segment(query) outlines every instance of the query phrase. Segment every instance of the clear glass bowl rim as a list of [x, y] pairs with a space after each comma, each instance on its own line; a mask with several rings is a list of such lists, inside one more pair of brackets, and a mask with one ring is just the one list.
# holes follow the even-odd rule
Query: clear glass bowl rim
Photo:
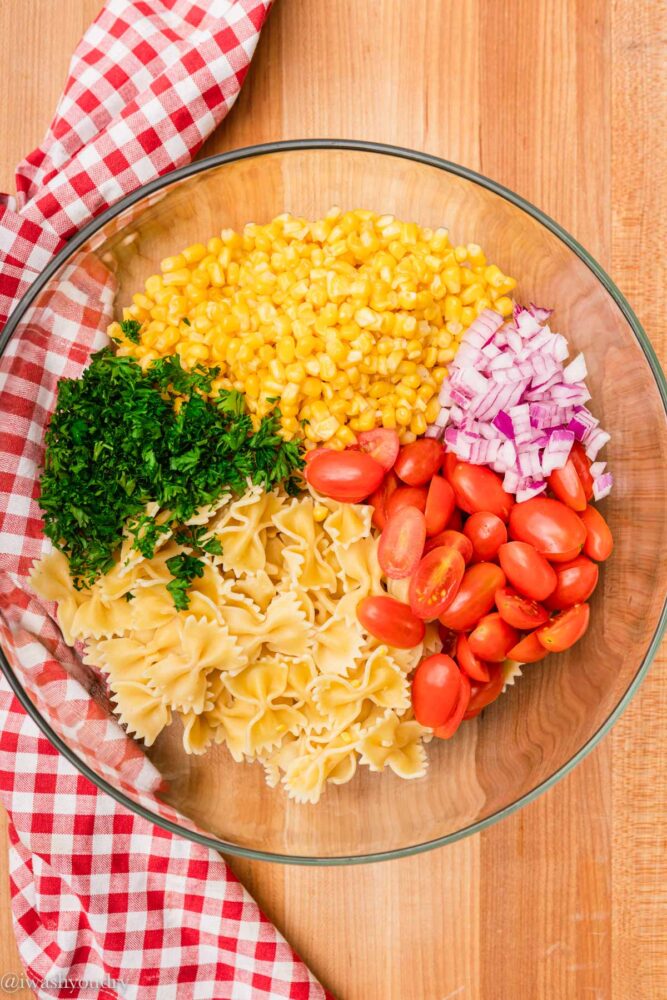
[[[192, 162], [138, 188], [91, 221], [64, 246], [36, 279], [12, 312], [0, 336], [0, 351], [2, 355], [13, 333], [31, 303], [61, 266], [106, 223], [143, 198], [174, 183], [224, 164], [274, 153], [322, 150], [337, 150], [372, 153], [410, 160], [448, 172], [478, 184], [523, 210], [553, 233], [586, 264], [616, 303], [635, 335], [652, 371], [667, 416], [667, 380], [647, 335], [630, 305], [615, 283], [586, 249], [556, 222], [531, 203], [504, 186], [471, 169], [433, 155], [402, 147], [368, 141], [326, 138], [278, 141], [244, 147]], [[482, 831], [527, 804], [552, 787], [590, 753], [616, 722], [635, 694], [657, 652], [667, 625], [667, 595], [656, 630], [638, 670], [618, 703], [605, 721], [581, 749], [547, 779], [530, 791], [491, 815], [456, 832], [425, 842], [389, 851], [367, 854], [327, 857], [284, 855], [247, 848], [181, 827], [134, 802], [99, 776], [71, 750], [45, 720], [27, 694], [0, 646], [0, 666], [18, 700], [43, 733], [65, 758], [96, 786], [132, 812], [170, 832], [220, 852], [256, 860], [313, 866], [358, 864], [406, 857], [440, 847]]]

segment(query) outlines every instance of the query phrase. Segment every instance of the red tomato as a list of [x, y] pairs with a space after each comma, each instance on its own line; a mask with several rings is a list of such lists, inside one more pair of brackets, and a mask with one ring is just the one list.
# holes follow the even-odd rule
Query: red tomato
[[575, 442], [569, 456], [576, 470], [583, 488], [586, 501], [590, 501], [593, 497], [593, 479], [590, 472], [590, 461], [586, 455], [584, 448], [579, 442]]
[[317, 456], [324, 454], [332, 453], [335, 450], [323, 447], [317, 447], [305, 452], [304, 456], [303, 456], [307, 467]]
[[549, 621], [549, 613], [545, 607], [537, 602], [521, 595], [510, 588], [500, 588], [495, 595], [495, 604], [502, 619], [515, 628], [522, 630], [533, 629]]
[[589, 604], [584, 603], [576, 605], [554, 617], [549, 623], [537, 631], [537, 638], [548, 652], [561, 652], [568, 649], [582, 637], [588, 628], [590, 613]]
[[392, 579], [403, 579], [411, 576], [422, 556], [426, 534], [424, 514], [415, 507], [407, 506], [389, 516], [378, 545], [378, 558], [380, 565], [386, 576]]
[[443, 448], [440, 442], [432, 438], [420, 438], [415, 441], [402, 447], [394, 467], [398, 477], [410, 486], [418, 486], [429, 482], [439, 469], [442, 461]]
[[583, 486], [574, 463], [570, 457], [561, 469], [555, 469], [547, 479], [548, 486], [557, 498], [575, 511], [583, 511], [586, 506], [586, 498]]
[[442, 464], [443, 475], [451, 484], [452, 480], [452, 474], [455, 467], [458, 464], [459, 460], [454, 452], [446, 452]]
[[459, 509], [456, 507], [446, 526], [446, 529], [461, 532], [463, 527], [463, 521], [461, 513]]
[[469, 517], [463, 529], [464, 533], [471, 541], [473, 548], [473, 559], [478, 562], [495, 560], [500, 546], [507, 542], [507, 532], [506, 527], [502, 520], [494, 514], [486, 512], [476, 512]]
[[412, 683], [412, 701], [415, 717], [421, 725], [434, 728], [445, 724], [455, 710], [458, 701], [461, 683], [461, 674], [454, 660], [444, 654], [435, 654], [422, 660], [415, 672]]
[[465, 563], [460, 553], [456, 549], [443, 546], [432, 550], [422, 558], [411, 580], [409, 591], [410, 606], [415, 615], [426, 620], [434, 620], [450, 605], [460, 586], [465, 570]]
[[436, 535], [444, 530], [447, 523], [454, 512], [455, 504], [454, 493], [450, 484], [442, 476], [434, 475], [428, 488], [425, 510], [426, 523], [428, 536]]
[[315, 490], [325, 496], [341, 502], [358, 503], [374, 492], [379, 486], [384, 476], [384, 470], [375, 460], [365, 453], [349, 450], [343, 451], [327, 451], [320, 454], [306, 466], [305, 474], [308, 482]]
[[475, 656], [470, 647], [467, 636], [463, 632], [458, 635], [456, 646], [456, 659], [459, 666], [462, 671], [471, 678], [480, 682], [484, 683], [490, 680], [489, 664]]
[[452, 471], [451, 478], [458, 506], [467, 513], [488, 512], [496, 514], [503, 522], [507, 522], [515, 499], [503, 489], [500, 477], [489, 468], [459, 461]]
[[396, 460], [401, 445], [396, 431], [384, 428], [377, 428], [372, 430], [362, 432], [357, 434], [357, 440], [362, 452], [366, 452], [387, 471], [392, 468]]
[[613, 540], [611, 532], [604, 518], [596, 508], [589, 505], [580, 516], [586, 531], [586, 536], [583, 546], [583, 550], [585, 554], [596, 561], [604, 561], [610, 556], [613, 549]]
[[518, 631], [510, 625], [496, 612], [482, 617], [478, 624], [470, 634], [468, 639], [470, 648], [473, 654], [484, 660], [494, 662], [504, 660], [508, 652], [518, 641], [519, 635]]
[[537, 662], [549, 654], [539, 640], [536, 632], [531, 632], [519, 641], [507, 654], [509, 659], [522, 663], [530, 663]]
[[418, 645], [424, 639], [425, 627], [423, 621], [415, 616], [408, 605], [389, 596], [370, 596], [363, 599], [357, 607], [357, 616], [363, 627], [377, 639], [394, 647], [407, 649]]
[[552, 610], [563, 610], [577, 604], [588, 600], [597, 585], [599, 574], [598, 566], [586, 556], [582, 555], [567, 563], [561, 563], [556, 566], [557, 585], [554, 591], [547, 600], [547, 606]]
[[385, 506], [386, 513], [388, 517], [397, 511], [407, 506], [412, 506], [424, 513], [427, 499], [427, 491], [425, 487], [417, 487], [403, 486], [399, 485], [392, 493], [388, 499]]
[[451, 604], [439, 617], [442, 624], [458, 631], [466, 631], [474, 628], [480, 618], [488, 613], [494, 605], [494, 596], [496, 591], [505, 585], [505, 575], [499, 567], [490, 563], [478, 563], [469, 567], [465, 573], [457, 594]]
[[541, 554], [551, 561], [560, 562], [570, 561], [578, 555], [586, 539], [586, 530], [581, 520], [573, 510], [559, 501], [544, 497], [537, 497], [515, 505], [510, 515], [509, 530], [511, 538], [531, 544]]
[[382, 531], [386, 523], [387, 517], [387, 504], [390, 497], [397, 488], [399, 481], [393, 471], [389, 471], [385, 476], [383, 481], [376, 491], [369, 497], [368, 501], [374, 508], [372, 519], [372, 523], [378, 530]]
[[544, 600], [555, 588], [557, 580], [555, 570], [539, 552], [531, 545], [524, 542], [512, 541], [501, 546], [498, 553], [500, 564], [509, 581], [516, 590], [528, 597], [537, 600]]
[[471, 687], [470, 682], [463, 672], [460, 676], [460, 687], [458, 700], [455, 709], [445, 724], [439, 726], [434, 729], [434, 735], [439, 738], [444, 739], [449, 739], [454, 735], [460, 726], [463, 720], [470, 700], [471, 692]]
[[473, 551], [472, 543], [465, 535], [458, 531], [448, 529], [426, 540], [425, 553], [427, 553], [438, 546], [447, 546], [455, 548], [461, 553], [465, 562], [468, 563], [472, 559]]
[[498, 698], [504, 688], [504, 671], [502, 663], [491, 663], [489, 667], [491, 674], [490, 682], [483, 684], [474, 681], [471, 685], [471, 696], [463, 719], [469, 719], [475, 717], [486, 707]]
[[456, 648], [457, 634], [454, 630], [447, 628], [440, 623], [438, 623], [438, 632], [442, 645], [441, 652], [445, 653], [454, 657]]

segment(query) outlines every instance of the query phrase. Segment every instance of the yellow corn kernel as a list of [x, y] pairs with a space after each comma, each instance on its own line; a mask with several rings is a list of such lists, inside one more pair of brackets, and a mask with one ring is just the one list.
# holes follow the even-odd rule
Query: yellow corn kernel
[[316, 504], [313, 509], [313, 518], [315, 522], [320, 523], [324, 521], [327, 517], [330, 512], [327, 507], [321, 504]]
[[426, 431], [427, 425], [424, 414], [420, 413], [414, 413], [410, 423], [410, 431], [416, 435], [414, 436], [420, 436]]
[[476, 316], [474, 308], [469, 306], [465, 306], [462, 310], [461, 315], [461, 322], [464, 327], [470, 326], [474, 320]]
[[375, 412], [373, 409], [368, 408], [361, 413], [357, 421], [358, 425], [358, 430], [363, 431], [367, 431], [373, 429], [377, 424]]
[[508, 296], [503, 296], [495, 300], [494, 309], [505, 317], [511, 316], [514, 306], [512, 301]]
[[322, 384], [318, 379], [311, 377], [306, 377], [302, 384], [302, 391], [308, 398], [317, 399], [321, 396]]
[[408, 444], [413, 442], [416, 440], [416, 436], [411, 430], [405, 430], [401, 432], [400, 431], [399, 436], [402, 444]]
[[399, 350], [393, 350], [387, 359], [387, 369], [390, 374], [396, 373], [400, 364], [404, 357], [403, 351]]
[[447, 368], [438, 366], [432, 369], [432, 375], [437, 385], [440, 385], [444, 379], [447, 375]]
[[357, 444], [357, 438], [354, 432], [347, 426], [340, 426], [337, 430], [333, 438], [329, 443], [338, 442], [344, 448]]
[[417, 390], [417, 397], [427, 403], [433, 396], [435, 392], [435, 387], [427, 383], [423, 383]]
[[285, 365], [285, 376], [290, 383], [300, 384], [306, 377], [306, 371], [303, 364], [300, 362], [294, 362], [296, 363]]
[[162, 260], [160, 266], [163, 273], [173, 272], [186, 267], [187, 261], [184, 255], [179, 254], [174, 256], [168, 257]]
[[396, 420], [395, 411], [392, 409], [385, 409], [381, 411], [381, 418], [382, 426], [387, 429], [395, 429], [397, 425]]
[[283, 336], [276, 342], [276, 354], [279, 360], [284, 364], [288, 364], [294, 361], [296, 350], [296, 346], [294, 340], [291, 336]]
[[162, 281], [165, 286], [184, 286], [190, 281], [191, 273], [189, 269], [185, 268], [179, 268], [181, 269], [170, 270], [163, 275]]
[[187, 264], [198, 263], [207, 253], [207, 247], [201, 243], [197, 243], [189, 246], [182, 251], [182, 254]]
[[395, 414], [397, 423], [403, 427], [409, 426], [411, 419], [411, 412], [406, 406], [400, 406], [396, 408]]
[[296, 347], [296, 356], [301, 359], [304, 359], [310, 356], [315, 350], [317, 346], [317, 340], [312, 335], [306, 334], [297, 340]]
[[414, 389], [418, 389], [422, 383], [422, 379], [418, 374], [414, 373], [408, 373], [403, 376], [402, 380], [402, 384], [409, 387]]
[[396, 395], [401, 399], [413, 406], [416, 402], [417, 396], [416, 390], [409, 387], [401, 383], [396, 387]]
[[252, 399], [256, 400], [259, 396], [260, 388], [259, 379], [256, 374], [252, 373], [246, 377], [244, 388], [245, 394]]

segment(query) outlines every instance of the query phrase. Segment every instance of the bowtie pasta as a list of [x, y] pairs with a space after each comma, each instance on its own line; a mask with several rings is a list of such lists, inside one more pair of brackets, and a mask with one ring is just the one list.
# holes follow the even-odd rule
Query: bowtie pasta
[[260, 761], [270, 786], [282, 782], [289, 795], [298, 802], [317, 803], [326, 783], [340, 784], [352, 779], [358, 765], [377, 772], [388, 768], [401, 778], [419, 778], [426, 770], [424, 743], [432, 734], [412, 717], [409, 675], [422, 656], [440, 648], [435, 626], [428, 625], [423, 643], [411, 650], [393, 648], [376, 641], [359, 623], [355, 609], [363, 597], [385, 593], [369, 506], [344, 504], [306, 494], [295, 499], [254, 486], [236, 500], [227, 497], [192, 520], [221, 542], [221, 554], [203, 554], [203, 574], [192, 582], [188, 609], [177, 610], [166, 587], [171, 577], [167, 562], [188, 548], [165, 532], [150, 560], [125, 545], [118, 563], [87, 590], [75, 589], [64, 554], [54, 550], [35, 567], [31, 580], [36, 593], [56, 603], [59, 624], [68, 644], [83, 642], [85, 662], [104, 672], [120, 719], [129, 732], [150, 746], [165, 727], [180, 719], [186, 753], [201, 754], [213, 743], [224, 743], [236, 761]]

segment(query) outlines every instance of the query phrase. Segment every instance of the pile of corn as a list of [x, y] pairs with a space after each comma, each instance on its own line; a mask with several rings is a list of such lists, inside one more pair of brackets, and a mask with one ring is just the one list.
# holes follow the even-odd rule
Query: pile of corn
[[230, 230], [161, 262], [162, 273], [146, 279], [144, 293], [135, 294], [123, 317], [141, 322], [138, 344], [124, 337], [117, 322], [108, 329], [111, 336], [120, 341], [119, 354], [134, 355], [144, 366], [157, 357], [178, 353], [187, 368], [198, 363], [221, 368], [213, 388], [234, 388], [244, 393], [250, 410], [259, 419], [279, 396], [285, 435], [304, 434], [311, 447], [320, 443], [340, 448], [356, 443], [355, 433], [377, 427], [397, 428], [403, 442], [415, 440], [438, 415], [437, 392], [464, 331], [484, 308], [492, 307], [507, 317], [514, 307], [510, 294], [517, 283], [487, 261], [479, 245], [451, 246], [446, 229], [433, 230], [368, 211], [333, 211], [314, 223], [283, 213], [267, 225], [247, 224], [241, 233]]

